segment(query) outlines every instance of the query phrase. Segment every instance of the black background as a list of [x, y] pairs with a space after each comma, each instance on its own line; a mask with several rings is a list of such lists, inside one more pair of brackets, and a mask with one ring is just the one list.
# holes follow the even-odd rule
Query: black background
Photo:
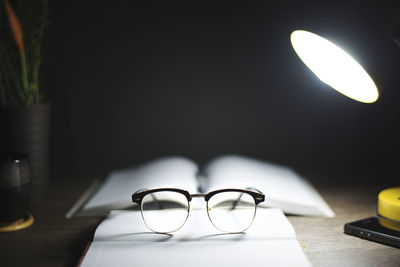
[[[179, 155], [188, 157], [201, 164], [221, 154], [236, 153], [291, 166], [299, 170], [330, 172], [343, 171], [376, 172], [396, 181], [399, 162], [400, 130], [398, 124], [400, 112], [400, 50], [389, 37], [388, 33], [400, 15], [399, 4], [381, 1], [258, 1], [225, 2], [187, 1], [183, 2], [159, 1], [59, 1], [53, 1], [52, 22], [46, 41], [49, 48], [44, 69], [52, 106], [51, 159], [53, 176], [84, 175], [103, 175], [113, 169], [131, 166], [160, 156]], [[383, 91], [380, 99], [375, 104], [363, 104], [347, 98], [320, 82], [297, 57], [289, 41], [290, 33], [297, 29], [310, 30], [339, 44], [356, 58], [370, 73]]]

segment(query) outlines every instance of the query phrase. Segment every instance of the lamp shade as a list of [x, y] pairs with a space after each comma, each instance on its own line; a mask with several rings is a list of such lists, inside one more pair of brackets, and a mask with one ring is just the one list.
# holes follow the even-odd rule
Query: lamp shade
[[321, 81], [350, 98], [365, 103], [371, 103], [376, 101], [379, 96], [379, 92], [373, 80], [360, 64], [341, 48], [324, 38], [311, 32], [301, 30], [297, 30], [291, 33], [291, 43], [295, 51], [303, 62]]

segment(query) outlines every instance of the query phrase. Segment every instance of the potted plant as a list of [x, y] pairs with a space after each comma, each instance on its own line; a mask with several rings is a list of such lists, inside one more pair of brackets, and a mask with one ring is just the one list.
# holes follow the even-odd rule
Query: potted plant
[[41, 67], [43, 59], [43, 38], [46, 28], [49, 24], [48, 18], [49, 12], [49, 0], [2, 0], [0, 7], [0, 103], [2, 110], [3, 149], [7, 151], [25, 153], [29, 158], [31, 169], [31, 178], [33, 193], [44, 190], [49, 176], [49, 132], [50, 106], [43, 86], [41, 74]]

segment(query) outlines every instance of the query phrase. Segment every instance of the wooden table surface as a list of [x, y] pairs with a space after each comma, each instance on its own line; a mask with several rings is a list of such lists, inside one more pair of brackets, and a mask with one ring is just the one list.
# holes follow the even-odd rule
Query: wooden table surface
[[[343, 227], [345, 223], [375, 215], [376, 209], [376, 200], [378, 192], [388, 186], [384, 184], [376, 185], [373, 180], [368, 181], [362, 186], [355, 183], [351, 185], [344, 179], [339, 181], [323, 179], [315, 177], [311, 181], [331, 207], [336, 213], [336, 218], [325, 218], [294, 216], [288, 216], [296, 231], [298, 241], [304, 244], [307, 257], [314, 266], [400, 266], [400, 249], [379, 244], [344, 234]], [[66, 219], [65, 214], [79, 197], [90, 185], [93, 179], [60, 179], [53, 180], [47, 193], [42, 201], [32, 209], [35, 220], [35, 224], [29, 228], [21, 231], [9, 233], [0, 233], [0, 266], [76, 266], [87, 244], [92, 238], [97, 225], [101, 222], [102, 218], [78, 218]]]

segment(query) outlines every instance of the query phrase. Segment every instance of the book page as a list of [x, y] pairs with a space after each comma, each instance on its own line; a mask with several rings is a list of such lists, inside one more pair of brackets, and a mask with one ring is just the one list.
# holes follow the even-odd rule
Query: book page
[[266, 207], [276, 207], [280, 208], [287, 213], [302, 215], [321, 216], [334, 217], [333, 212], [314, 188], [303, 178], [290, 168], [244, 157], [238, 156], [224, 156], [211, 161], [205, 168], [203, 173], [207, 177], [208, 191], [225, 188], [240, 188], [244, 189], [250, 187], [256, 188], [266, 195], [266, 201], [260, 205]]
[[295, 231], [280, 209], [263, 209], [258, 211], [252, 226], [245, 233], [233, 234], [227, 234], [219, 231], [213, 227], [207, 216], [206, 209], [201, 210], [194, 210], [185, 225], [179, 230], [170, 234], [159, 234], [151, 232], [145, 227], [139, 211], [113, 211], [106, 220], [99, 225], [96, 231], [94, 240], [83, 261], [81, 266], [198, 266], [311, 266], [295, 237]]
[[200, 242], [178, 242], [174, 243], [166, 242], [141, 243], [141, 244], [126, 242], [93, 242], [80, 267], [108, 267], [113, 266], [124, 267], [141, 266], [150, 267], [170, 266], [177, 267], [205, 267], [209, 266], [228, 267], [258, 266], [301, 267], [310, 267], [312, 266], [306, 257], [296, 239], [279, 239], [275, 240], [263, 240], [259, 241], [255, 240], [242, 241]]
[[[205, 205], [202, 209], [192, 210], [191, 214], [182, 228], [177, 231], [170, 234], [159, 234], [151, 232], [146, 226], [143, 221], [140, 211], [112, 211], [108, 217], [97, 227], [93, 241], [134, 242], [163, 241], [175, 242], [226, 239], [240, 240], [245, 239], [252, 239], [256, 240], [261, 239], [292, 238], [296, 238], [294, 229], [280, 209], [273, 208], [267, 209], [258, 209], [252, 225], [244, 234], [226, 234], [220, 231], [213, 226], [208, 217]], [[149, 211], [150, 212], [158, 213], [161, 222], [163, 219], [163, 214], [159, 210]]]
[[188, 159], [180, 157], [167, 157], [144, 164], [140, 166], [128, 169], [115, 171], [109, 175], [99, 189], [89, 200], [83, 207], [81, 214], [86, 215], [107, 214], [110, 210], [117, 209], [125, 209], [133, 206], [131, 195], [141, 189], [149, 189], [166, 187], [181, 188], [193, 192], [197, 192], [197, 186], [196, 175], [198, 171], [197, 165]]

